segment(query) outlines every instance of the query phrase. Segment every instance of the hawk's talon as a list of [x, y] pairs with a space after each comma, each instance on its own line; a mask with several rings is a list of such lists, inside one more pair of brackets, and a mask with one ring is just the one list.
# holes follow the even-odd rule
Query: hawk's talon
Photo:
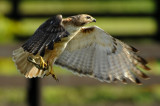
[[52, 66], [53, 65], [49, 65], [47, 60], [47, 63], [45, 63], [45, 62], [41, 56], [40, 57], [40, 64], [36, 63], [35, 59], [30, 56], [28, 56], [27, 60], [33, 64], [34, 64], [35, 67], [38, 68], [38, 71], [41, 70], [45, 71], [48, 70], [44, 76], [47, 76], [51, 74], [54, 79], [58, 82], [59, 81], [55, 74], [54, 73]]
[[49, 62], [45, 63], [42, 57], [40, 57], [40, 64], [36, 63], [35, 59], [34, 59], [30, 56], [28, 56], [27, 60], [33, 64], [34, 64], [34, 66], [40, 70], [44, 70], [42, 71], [48, 70], [48, 66], [49, 68], [48, 63]]
[[54, 72], [52, 65], [51, 64], [49, 71], [49, 72], [52, 76], [57, 82], [59, 81]]
[[40, 67], [42, 67], [42, 69], [46, 69], [44, 68], [49, 66], [47, 65], [49, 64], [45, 63], [45, 62], [41, 56], [40, 57]]
[[59, 80], [54, 73], [52, 76], [58, 83], [59, 81]]
[[34, 60], [31, 56], [28, 56], [27, 59], [28, 61], [34, 64], [36, 64], [35, 58]]
[[34, 59], [30, 56], [28, 56], [27, 60], [33, 64], [34, 64], [35, 67], [39, 69], [41, 68], [39, 64], [36, 63], [35, 59]]
[[41, 68], [43, 71], [48, 70], [49, 67], [48, 62], [47, 60], [47, 64], [46, 62], [43, 68], [41, 65]]

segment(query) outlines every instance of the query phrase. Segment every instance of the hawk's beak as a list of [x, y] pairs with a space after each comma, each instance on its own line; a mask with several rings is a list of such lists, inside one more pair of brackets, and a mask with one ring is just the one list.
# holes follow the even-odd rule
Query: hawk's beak
[[96, 19], [93, 19], [92, 22], [96, 22]]

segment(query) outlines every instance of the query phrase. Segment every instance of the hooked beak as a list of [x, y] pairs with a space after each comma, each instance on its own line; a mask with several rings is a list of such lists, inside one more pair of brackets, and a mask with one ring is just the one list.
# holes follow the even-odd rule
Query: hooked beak
[[96, 19], [93, 19], [92, 22], [96, 22]]

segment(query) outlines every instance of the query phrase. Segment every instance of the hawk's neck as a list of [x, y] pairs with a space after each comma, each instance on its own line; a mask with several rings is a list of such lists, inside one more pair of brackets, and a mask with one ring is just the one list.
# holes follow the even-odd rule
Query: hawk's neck
[[66, 18], [64, 19], [63, 19], [62, 23], [64, 27], [71, 35], [75, 33], [80, 30], [81, 27], [80, 26], [76, 26], [74, 20], [73, 22], [72, 18]]

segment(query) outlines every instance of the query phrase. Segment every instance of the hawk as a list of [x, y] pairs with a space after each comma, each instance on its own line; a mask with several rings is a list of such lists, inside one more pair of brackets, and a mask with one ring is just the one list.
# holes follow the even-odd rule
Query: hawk
[[53, 69], [53, 64], [61, 66], [81, 75], [85, 76], [89, 76], [97, 79], [101, 81], [110, 82], [117, 80], [121, 81], [126, 83], [127, 79], [138, 84], [142, 84], [137, 76], [147, 79], [149, 77], [139, 69], [151, 70], [147, 65], [147, 62], [141, 57], [136, 54], [138, 50], [113, 37], [109, 34], [100, 28], [96, 26], [84, 27], [87, 23], [88, 24], [92, 22], [96, 22], [96, 19], [91, 16], [87, 14], [78, 14], [80, 15], [71, 16], [66, 18], [62, 18], [62, 15], [57, 15], [50, 18], [42, 24], [28, 40], [18, 49], [13, 52], [13, 59], [15, 63], [17, 68], [20, 72], [22, 74], [27, 78], [42, 77], [46, 76], [51, 75], [57, 80], [56, 76]]

